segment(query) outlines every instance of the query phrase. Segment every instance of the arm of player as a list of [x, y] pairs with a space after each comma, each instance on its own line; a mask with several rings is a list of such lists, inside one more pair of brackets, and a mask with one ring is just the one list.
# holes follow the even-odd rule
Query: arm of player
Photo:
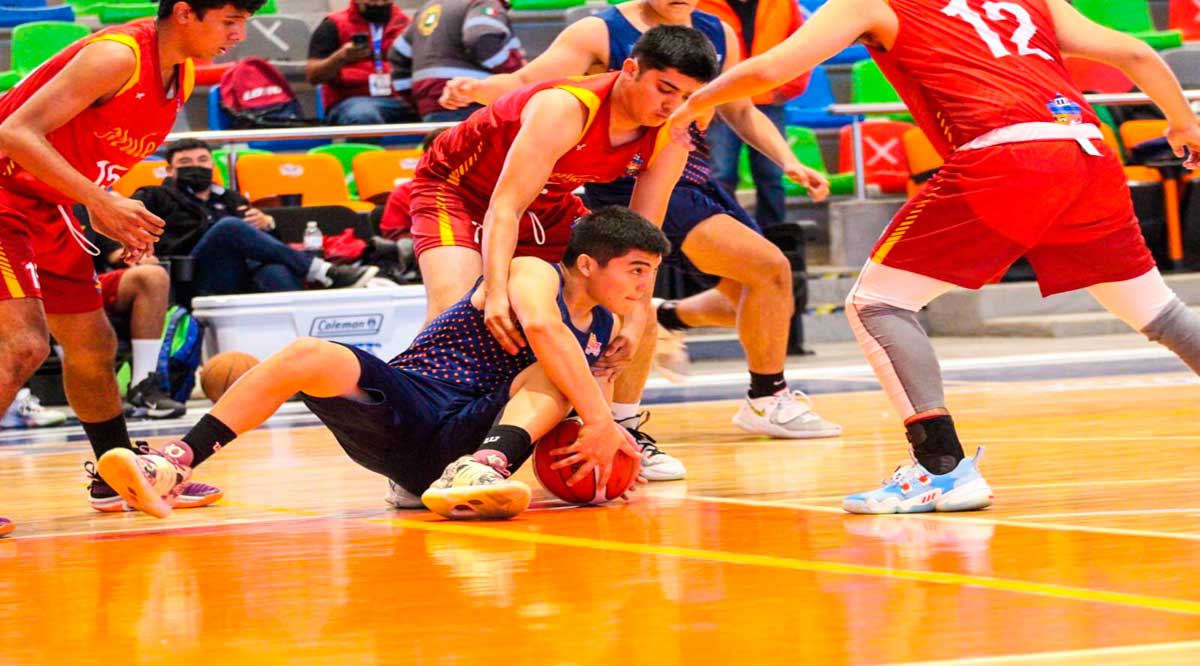
[[[768, 117], [748, 98], [741, 98], [721, 105], [717, 109], [717, 113], [744, 142], [770, 159], [783, 170], [787, 177], [807, 188], [811, 198], [818, 202], [825, 199], [829, 191], [829, 180], [822, 174], [801, 164], [792, 151], [786, 140]], [[730, 49], [722, 71], [728, 71], [740, 62], [740, 53], [735, 49]], [[730, 26], [723, 24], [727, 44], [737, 44], [737, 37]]]
[[519, 258], [513, 261], [507, 287], [510, 300], [536, 358], [550, 380], [562, 393], [583, 421], [579, 436], [575, 443], [563, 451], [564, 457], [555, 464], [556, 469], [580, 463], [580, 468], [568, 483], [573, 483], [589, 474], [594, 467], [601, 467], [601, 485], [607, 482], [613, 457], [619, 448], [627, 448], [632, 455], [638, 454], [627, 441], [622, 429], [613, 421], [608, 403], [600, 386], [592, 379], [586, 358], [575, 336], [563, 321], [557, 301], [559, 278], [553, 267], [544, 261], [530, 258]]
[[531, 98], [522, 113], [521, 126], [508, 152], [482, 224], [482, 250], [485, 297], [485, 325], [507, 352], [516, 354], [525, 342], [512, 322], [507, 292], [508, 272], [518, 240], [520, 218], [545, 186], [557, 161], [576, 144], [583, 131], [586, 118], [583, 106], [573, 95], [564, 91], [551, 89], [539, 93]]
[[1174, 74], [1157, 53], [1145, 43], [1133, 37], [1098, 24], [1085, 17], [1063, 0], [1047, 0], [1058, 41], [1062, 52], [1104, 62], [1122, 70], [1162, 109], [1168, 121], [1167, 138], [1177, 156], [1184, 157], [1184, 146], [1192, 152], [1185, 167], [1194, 168], [1200, 165], [1200, 128]]
[[99, 232], [121, 243], [135, 255], [150, 249], [163, 228], [163, 221], [147, 211], [142, 203], [129, 200], [103, 188], [111, 183], [96, 183], [75, 169], [49, 142], [48, 135], [93, 105], [111, 99], [135, 73], [136, 56], [130, 47], [111, 40], [100, 40], [83, 47], [67, 65], [0, 124], [0, 150], [40, 180], [87, 207], [94, 227]]
[[572, 24], [563, 30], [549, 47], [535, 59], [514, 73], [494, 75], [481, 80], [458, 77], [448, 80], [438, 103], [447, 108], [460, 108], [473, 103], [489, 104], [506, 93], [531, 83], [586, 74], [594, 63], [601, 62], [601, 54], [607, 53], [606, 30], [599, 29], [596, 23], [603, 24], [599, 18], [589, 17]]
[[644, 217], [657, 227], [662, 227], [669, 204], [670, 196], [683, 172], [691, 146], [690, 141], [686, 143], [667, 141], [666, 128], [661, 128], [659, 140], [663, 144], [652, 158], [646, 169], [637, 176], [631, 196], [629, 207]]
[[707, 114], [715, 107], [740, 98], [747, 98], [771, 90], [805, 72], [854, 43], [858, 38], [874, 29], [891, 10], [880, 0], [831, 0], [813, 14], [812, 18], [784, 41], [767, 51], [737, 65], [700, 89], [671, 116], [672, 132], [678, 137], [684, 135], [689, 123], [699, 121], [704, 125]]

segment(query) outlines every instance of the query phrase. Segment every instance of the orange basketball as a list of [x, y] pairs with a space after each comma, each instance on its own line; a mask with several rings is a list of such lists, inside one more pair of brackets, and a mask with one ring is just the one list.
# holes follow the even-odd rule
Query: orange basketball
[[569, 418], [559, 424], [536, 443], [534, 454], [534, 472], [540, 484], [548, 491], [560, 499], [573, 504], [602, 504], [619, 497], [634, 484], [641, 470], [642, 459], [619, 450], [614, 458], [613, 469], [605, 488], [597, 488], [600, 470], [594, 470], [593, 475], [568, 486], [566, 482], [576, 472], [578, 465], [553, 470], [550, 466], [562, 456], [551, 455], [551, 451], [571, 445], [577, 438], [582, 422], [577, 418]]
[[206, 361], [201, 368], [200, 373], [201, 388], [206, 397], [215, 402], [219, 399], [238, 378], [259, 362], [256, 358], [246, 352], [230, 351], [217, 354]]

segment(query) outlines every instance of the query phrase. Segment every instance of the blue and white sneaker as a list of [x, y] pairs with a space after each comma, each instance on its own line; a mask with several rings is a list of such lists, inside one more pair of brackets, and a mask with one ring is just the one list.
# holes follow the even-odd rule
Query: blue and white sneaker
[[910, 513], [940, 511], [966, 511], [987, 508], [993, 501], [993, 492], [978, 470], [978, 463], [985, 449], [979, 446], [974, 457], [965, 457], [951, 472], [940, 475], [931, 474], [924, 467], [914, 460], [912, 464], [898, 468], [890, 479], [884, 481], [882, 487], [876, 490], [847, 496], [843, 502], [843, 509], [849, 513], [864, 514]]

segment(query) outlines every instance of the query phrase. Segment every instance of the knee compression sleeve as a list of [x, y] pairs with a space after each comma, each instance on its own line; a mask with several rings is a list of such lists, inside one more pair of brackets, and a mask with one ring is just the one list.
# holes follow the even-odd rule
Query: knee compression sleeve
[[1186, 307], [1179, 299], [1175, 298], [1147, 325], [1140, 330], [1150, 340], [1162, 344], [1176, 354], [1196, 373], [1200, 375], [1200, 316]]

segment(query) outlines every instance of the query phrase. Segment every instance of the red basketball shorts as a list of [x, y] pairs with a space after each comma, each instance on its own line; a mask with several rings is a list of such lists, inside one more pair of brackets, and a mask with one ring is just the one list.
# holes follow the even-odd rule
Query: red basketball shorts
[[40, 298], [48, 314], [76, 314], [100, 309], [102, 305], [100, 288], [91, 258], [81, 247], [67, 228], [67, 224], [79, 226], [66, 208], [0, 189], [0, 300]]
[[[450, 185], [442, 181], [417, 177], [414, 181], [410, 205], [412, 224], [411, 230], [416, 256], [433, 247], [458, 246], [480, 251], [482, 239], [482, 222], [489, 202], [473, 195], [462, 188]], [[589, 212], [578, 196], [570, 195], [550, 199], [543, 197], [537, 198], [520, 219], [518, 241], [514, 256], [534, 256], [550, 262], [561, 260], [575, 220]]]
[[932, 179], [898, 212], [873, 249], [873, 261], [973, 289], [999, 279], [1015, 260], [1025, 255], [1035, 271], [1043, 294], [1047, 295], [1136, 277], [1155, 267], [1134, 213], [1123, 168], [1108, 148], [1094, 141], [1102, 156], [1089, 155], [1072, 139], [1004, 144], [980, 149], [955, 152]]

